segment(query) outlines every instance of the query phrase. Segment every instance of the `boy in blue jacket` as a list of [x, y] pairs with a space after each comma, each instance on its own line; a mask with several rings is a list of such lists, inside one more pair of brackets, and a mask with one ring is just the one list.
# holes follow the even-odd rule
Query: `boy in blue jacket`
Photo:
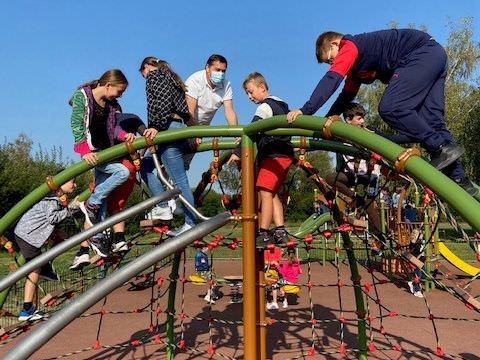
[[377, 79], [387, 85], [378, 107], [380, 116], [389, 126], [422, 145], [430, 155], [432, 165], [441, 170], [472, 196], [477, 193], [477, 189], [466, 176], [459, 160], [465, 150], [456, 143], [453, 137], [446, 127], [444, 116], [444, 92], [447, 69], [447, 56], [444, 48], [427, 33], [411, 29], [391, 29], [354, 35], [346, 35], [330, 31], [319, 35], [316, 44], [316, 55], [318, 62], [330, 64], [330, 68], [317, 85], [310, 98], [301, 108], [288, 113], [287, 119], [291, 124], [300, 114], [312, 115], [331, 97], [345, 78], [345, 84], [342, 91], [326, 115], [338, 115], [343, 112], [345, 106], [353, 100], [362, 84], [371, 84]]

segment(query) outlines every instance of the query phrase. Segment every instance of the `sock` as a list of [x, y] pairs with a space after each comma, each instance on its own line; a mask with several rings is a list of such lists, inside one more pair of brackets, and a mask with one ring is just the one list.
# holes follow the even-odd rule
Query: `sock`
[[269, 230], [267, 229], [259, 228], [258, 231], [259, 236], [261, 234], [268, 234]]
[[115, 232], [117, 233], [113, 233], [113, 242], [116, 243], [120, 242], [121, 241], [126, 241], [125, 237], [124, 232]]
[[31, 302], [24, 302], [23, 307], [24, 310], [28, 311], [33, 305], [33, 303]]
[[80, 248], [77, 253], [76, 256], [80, 256], [84, 254], [88, 254], [89, 252], [89, 247], [80, 246]]

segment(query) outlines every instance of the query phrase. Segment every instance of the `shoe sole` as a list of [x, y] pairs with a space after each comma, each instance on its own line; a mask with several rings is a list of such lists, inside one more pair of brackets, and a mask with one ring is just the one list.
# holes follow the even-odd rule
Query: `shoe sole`
[[124, 252], [129, 250], [129, 246], [128, 248], [127, 244], [123, 244], [123, 245], [117, 247], [116, 245], [112, 251], [113, 253], [120, 252]]
[[100, 256], [105, 258], [109, 256], [109, 254], [107, 253], [102, 252], [102, 251], [96, 244], [92, 243], [90, 243], [90, 245], [95, 252]]
[[90, 264], [90, 261], [84, 261], [86, 262], [81, 262], [77, 264], [73, 265], [72, 265], [68, 268], [71, 270], [79, 270], [84, 267]]
[[84, 214], [85, 218], [85, 222], [91, 227], [93, 227], [93, 224], [90, 219], [88, 215], [88, 212], [86, 208], [85, 207], [84, 202], [80, 202], [80, 203], [79, 207], [82, 213]]
[[437, 170], [441, 170], [450, 165], [457, 160], [463, 155], [465, 151], [463, 147], [461, 147], [457, 149], [456, 150], [452, 155], [454, 156], [436, 165], [434, 165]]

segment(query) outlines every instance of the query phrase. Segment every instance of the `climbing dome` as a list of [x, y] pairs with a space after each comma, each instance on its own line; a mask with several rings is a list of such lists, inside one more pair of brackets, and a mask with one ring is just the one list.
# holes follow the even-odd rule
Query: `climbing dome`
[[[4, 359], [112, 358], [189, 359], [199, 358], [236, 359], [332, 359], [351, 358], [368, 359], [415, 358], [475, 359], [478, 352], [474, 332], [480, 319], [478, 268], [463, 257], [476, 258], [479, 250], [473, 234], [480, 229], [479, 202], [426, 162], [416, 149], [405, 149], [376, 135], [329, 118], [302, 116], [292, 125], [281, 116], [244, 126], [193, 127], [158, 134], [152, 143], [142, 137], [127, 145], [121, 144], [99, 153], [99, 163], [105, 162], [152, 145], [196, 137], [214, 138], [200, 145], [198, 151], [213, 151], [214, 157], [195, 192], [198, 200], [216, 178], [226, 159], [219, 151], [235, 148], [236, 144], [226, 138], [241, 137], [242, 157], [241, 203], [224, 198], [225, 212], [210, 218], [198, 214], [203, 222], [178, 237], [167, 237], [168, 226], [147, 221], [143, 223], [142, 233], [129, 236], [130, 251], [119, 256], [93, 260], [91, 265], [76, 273], [65, 274], [56, 288], [41, 282], [38, 301], [51, 315], [47, 321], [18, 323], [15, 319], [24, 279], [28, 273], [116, 223], [147, 210], [160, 201], [180, 196], [174, 187], [159, 196], [150, 198], [74, 236], [28, 263], [17, 254], [10, 274], [0, 280], [2, 315], [0, 334], [0, 356]], [[297, 228], [288, 228], [289, 240], [282, 245], [284, 252], [296, 254], [301, 261], [302, 273], [295, 284], [282, 284], [264, 264], [265, 253], [277, 251], [272, 247], [255, 249], [255, 232], [257, 221], [256, 195], [254, 189], [254, 147], [249, 136], [260, 133], [291, 135], [298, 150], [296, 165], [316, 186], [315, 199], [322, 199], [330, 209], [322, 215], [314, 214]], [[367, 160], [372, 165], [381, 165], [383, 180], [380, 188], [393, 184], [400, 189], [400, 205], [407, 197], [415, 203], [416, 221], [405, 221], [401, 208], [394, 211], [373, 198], [363, 206], [379, 206], [383, 244], [374, 245], [383, 252], [372, 251], [373, 238], [362, 209], [345, 206], [346, 199], [329, 186], [308, 161], [310, 150], [332, 151]], [[0, 219], [0, 234], [5, 232], [26, 210], [64, 182], [91, 169], [85, 162], [80, 162], [45, 182]], [[207, 274], [194, 272], [193, 256], [200, 247], [208, 247], [213, 272]], [[274, 288], [284, 289], [286, 301], [276, 309], [264, 307]], [[421, 236], [424, 241], [425, 259], [412, 255], [410, 243]], [[421, 283], [421, 297], [412, 295], [409, 288]], [[11, 249], [11, 243], [3, 237], [4, 248]], [[464, 248], [472, 250], [465, 256]]]

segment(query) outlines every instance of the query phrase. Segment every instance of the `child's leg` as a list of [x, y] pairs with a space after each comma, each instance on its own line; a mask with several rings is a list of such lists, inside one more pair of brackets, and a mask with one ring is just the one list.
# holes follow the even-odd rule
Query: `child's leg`
[[278, 291], [276, 287], [275, 286], [272, 290], [272, 302], [276, 304], [277, 302], [278, 295]]
[[284, 225], [284, 219], [283, 206], [278, 194], [275, 194], [272, 201], [273, 209], [273, 220], [276, 227], [283, 227]]
[[116, 188], [128, 180], [130, 173], [128, 169], [123, 164], [116, 162], [110, 163], [99, 165], [95, 168], [95, 188], [92, 194], [88, 200], [88, 204], [98, 207], [101, 205], [103, 200]]
[[24, 293], [24, 307], [29, 304], [32, 305], [32, 304], [36, 291], [39, 278], [39, 274], [40, 270], [38, 269], [31, 272], [28, 276], [28, 277], [25, 282]]
[[326, 180], [329, 185], [333, 187], [336, 187], [337, 190], [348, 197], [353, 199], [355, 195], [355, 192], [350, 189], [350, 188], [353, 184], [350, 180], [346, 172], [333, 172], [326, 177]]
[[274, 212], [274, 196], [271, 192], [264, 190], [260, 190], [261, 205], [260, 218], [259, 225], [260, 229], [268, 230], [272, 221], [273, 216]]

